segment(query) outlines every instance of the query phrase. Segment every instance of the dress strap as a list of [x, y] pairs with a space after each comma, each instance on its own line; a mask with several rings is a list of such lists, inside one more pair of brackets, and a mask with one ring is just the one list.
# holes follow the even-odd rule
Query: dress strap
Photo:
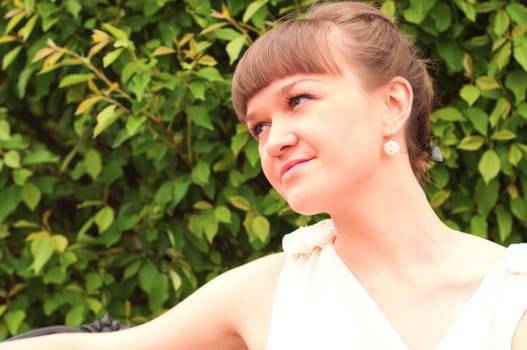
[[312, 225], [298, 228], [298, 229], [284, 236], [282, 242], [283, 249], [286, 255], [310, 255], [317, 247], [321, 248], [332, 242], [335, 237], [335, 232], [332, 220], [326, 219]]

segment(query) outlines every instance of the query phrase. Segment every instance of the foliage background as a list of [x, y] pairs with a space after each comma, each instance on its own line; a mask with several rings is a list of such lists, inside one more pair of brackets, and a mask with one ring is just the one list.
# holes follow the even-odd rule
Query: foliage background
[[[104, 311], [129, 324], [141, 323], [159, 314], [192, 292], [196, 287], [225, 270], [262, 255], [279, 250], [281, 234], [315, 219], [296, 216], [269, 186], [260, 173], [256, 144], [232, 113], [228, 87], [235, 62], [244, 48], [285, 14], [306, 8], [312, 1], [239, 0], [0, 0], [0, 240], [0, 339], [40, 326], [55, 324], [81, 325], [101, 316]], [[408, 34], [430, 61], [439, 96], [432, 119], [432, 143], [440, 146], [446, 161], [432, 166], [427, 193], [435, 210], [452, 226], [504, 244], [526, 241], [527, 141], [527, 10], [520, 0], [402, 0], [377, 2]]]

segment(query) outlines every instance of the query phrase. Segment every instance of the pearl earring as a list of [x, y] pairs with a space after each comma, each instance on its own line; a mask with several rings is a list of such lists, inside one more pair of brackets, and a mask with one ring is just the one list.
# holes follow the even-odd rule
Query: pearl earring
[[[384, 151], [388, 156], [392, 156], [398, 153], [400, 149], [400, 144], [391, 137], [390, 138], [390, 139], [384, 143]], [[387, 114], [389, 111], [388, 106], [384, 105]]]
[[384, 143], [384, 149], [385, 153], [389, 156], [392, 156], [398, 153], [400, 149], [400, 146], [395, 140], [391, 139]]

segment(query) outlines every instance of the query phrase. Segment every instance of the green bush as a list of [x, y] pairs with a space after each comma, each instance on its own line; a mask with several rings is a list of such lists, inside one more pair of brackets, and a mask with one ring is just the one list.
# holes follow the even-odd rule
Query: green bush
[[[105, 311], [130, 324], [145, 322], [178, 302], [203, 283], [229, 268], [280, 249], [281, 234], [317, 219], [296, 215], [268, 184], [260, 171], [257, 149], [245, 126], [234, 118], [229, 93], [233, 66], [244, 49], [283, 15], [308, 7], [313, 1], [259, 0], [255, 1], [159, 0], [96, 1], [78, 0], [2, 0], [0, 14], [0, 55], [2, 59], [0, 82], [0, 339], [48, 324], [77, 325], [92, 321]], [[527, 217], [527, 142], [527, 8], [518, 1], [432, 0], [383, 1], [378, 5], [400, 25], [432, 61], [431, 70], [439, 90], [437, 107], [433, 115], [433, 143], [441, 146], [446, 162], [433, 165], [427, 193], [435, 210], [452, 226], [506, 244], [527, 240], [525, 229]]]

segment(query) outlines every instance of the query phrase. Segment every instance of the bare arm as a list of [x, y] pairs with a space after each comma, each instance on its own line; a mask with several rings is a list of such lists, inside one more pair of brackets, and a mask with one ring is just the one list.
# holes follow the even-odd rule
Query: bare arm
[[513, 338], [511, 350], [522, 350], [527, 349], [527, 312], [526, 312], [519, 323], [514, 336]]
[[268, 324], [276, 280], [283, 262], [282, 255], [272, 255], [258, 260], [223, 274], [207, 284], [170, 310], [153, 320], [142, 325], [121, 331], [104, 333], [76, 333], [60, 334], [17, 341], [0, 343], [0, 350], [24, 350], [31, 349], [68, 350], [139, 349], [203, 350], [207, 349], [244, 350], [249, 348], [246, 343], [252, 344], [250, 348], [265, 349], [267, 336], [266, 328]]

